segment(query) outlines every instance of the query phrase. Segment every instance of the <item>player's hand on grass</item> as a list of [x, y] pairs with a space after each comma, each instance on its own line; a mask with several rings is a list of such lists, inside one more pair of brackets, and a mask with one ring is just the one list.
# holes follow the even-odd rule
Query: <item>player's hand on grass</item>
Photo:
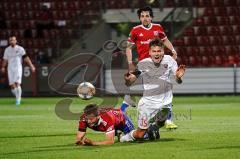
[[81, 141], [77, 141], [76, 140], [75, 145], [80, 146], [78, 145], [82, 145], [85, 144]]
[[84, 142], [84, 145], [90, 146], [88, 145], [93, 145], [93, 141], [87, 138], [85, 138], [83, 142]]
[[179, 78], [180, 78], [184, 75], [185, 71], [185, 65], [180, 65], [177, 70], [176, 73], [176, 77]]

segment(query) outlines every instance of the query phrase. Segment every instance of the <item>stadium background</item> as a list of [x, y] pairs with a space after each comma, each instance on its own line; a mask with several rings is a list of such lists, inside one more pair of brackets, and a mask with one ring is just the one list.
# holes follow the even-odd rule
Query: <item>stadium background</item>
[[[236, 94], [240, 92], [240, 70], [238, 67], [240, 64], [240, 4], [239, 0], [212, 0], [208, 1], [202, 0], [157, 0], [153, 1], [149, 0], [135, 0], [131, 1], [125, 0], [120, 1], [112, 0], [83, 0], [79, 1], [73, 0], [66, 1], [46, 0], [27, 1], [17, 0], [2, 0], [0, 6], [1, 21], [0, 30], [0, 47], [1, 63], [4, 50], [8, 43], [7, 41], [10, 34], [15, 34], [20, 45], [22, 45], [37, 67], [37, 72], [32, 76], [29, 68], [24, 66], [23, 81], [23, 96], [54, 96], [62, 94], [57, 92], [62, 92], [62, 87], [53, 90], [49, 83], [49, 75], [52, 69], [72, 57], [84, 53], [92, 53], [97, 55], [102, 60], [101, 69], [98, 74], [94, 74], [88, 80], [96, 85], [96, 87], [102, 90], [106, 90], [106, 93], [116, 92], [116, 86], [121, 85], [122, 75], [127, 67], [126, 59], [124, 51], [128, 35], [131, 28], [140, 23], [136, 13], [137, 8], [148, 5], [153, 8], [155, 17], [153, 21], [164, 26], [167, 35], [172, 42], [178, 53], [178, 64], [185, 64], [188, 68], [185, 78], [185, 83], [181, 86], [175, 86], [175, 94]], [[62, 76], [73, 85], [72, 89], [75, 89], [79, 83], [86, 79], [83, 78], [86, 67], [83, 66], [73, 73]], [[8, 86], [6, 75], [0, 74], [0, 80], [1, 96], [11, 96]], [[65, 65], [60, 69], [68, 71], [74, 68], [69, 61], [67, 66]], [[79, 64], [86, 63], [91, 67], [95, 67], [93, 62], [79, 60]], [[121, 89], [117, 89], [117, 93], [124, 93], [125, 87]], [[56, 82], [59, 78], [55, 77]], [[96, 79], [92, 77], [99, 77]]]

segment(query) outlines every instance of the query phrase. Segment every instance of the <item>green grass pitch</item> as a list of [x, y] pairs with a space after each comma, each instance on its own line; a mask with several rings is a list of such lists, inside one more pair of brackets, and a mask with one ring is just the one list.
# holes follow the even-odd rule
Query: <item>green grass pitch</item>
[[[151, 142], [117, 143], [111, 146], [97, 146], [93, 147], [85, 146], [74, 146], [78, 120], [64, 120], [56, 116], [55, 111], [55, 103], [64, 98], [24, 98], [21, 107], [14, 106], [14, 98], [0, 98], [0, 159], [13, 158], [24, 159], [28, 158], [33, 159], [38, 158], [77, 159], [75, 158], [84, 159], [90, 158], [109, 159], [141, 159], [152, 158], [201, 159], [235, 159], [240, 158], [240, 96], [203, 97], [174, 97], [174, 103], [175, 123], [179, 125], [179, 129], [172, 131], [168, 131], [162, 127], [161, 131], [161, 139], [156, 141]], [[74, 101], [71, 106], [71, 111], [76, 113], [81, 111], [85, 104], [94, 102], [99, 103], [103, 100], [99, 98], [94, 98], [88, 101], [84, 101], [74, 97]], [[91, 131], [88, 130], [88, 137], [97, 140], [103, 139], [104, 134]], [[129, 108], [128, 112], [133, 119], [136, 125], [136, 108]], [[120, 105], [122, 99], [118, 97], [118, 105]]]

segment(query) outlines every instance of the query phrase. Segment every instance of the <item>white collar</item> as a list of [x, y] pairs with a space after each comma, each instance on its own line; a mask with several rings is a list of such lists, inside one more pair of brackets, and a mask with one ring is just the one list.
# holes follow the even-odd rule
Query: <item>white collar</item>
[[103, 120], [100, 116], [98, 123], [96, 124], [99, 125], [100, 125]]
[[142, 25], [141, 26], [142, 28], [146, 30], [150, 30], [152, 27], [153, 26], [151, 22], [150, 24], [150, 26], [151, 27], [147, 28]]

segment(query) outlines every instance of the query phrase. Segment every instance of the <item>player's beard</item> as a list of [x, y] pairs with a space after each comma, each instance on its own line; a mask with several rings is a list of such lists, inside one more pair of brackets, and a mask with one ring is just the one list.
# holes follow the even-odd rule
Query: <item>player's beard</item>
[[151, 23], [151, 22], [146, 21], [148, 20], [144, 20], [143, 25], [145, 28], [149, 28]]
[[17, 45], [13, 43], [10, 44], [11, 47], [15, 47]]

